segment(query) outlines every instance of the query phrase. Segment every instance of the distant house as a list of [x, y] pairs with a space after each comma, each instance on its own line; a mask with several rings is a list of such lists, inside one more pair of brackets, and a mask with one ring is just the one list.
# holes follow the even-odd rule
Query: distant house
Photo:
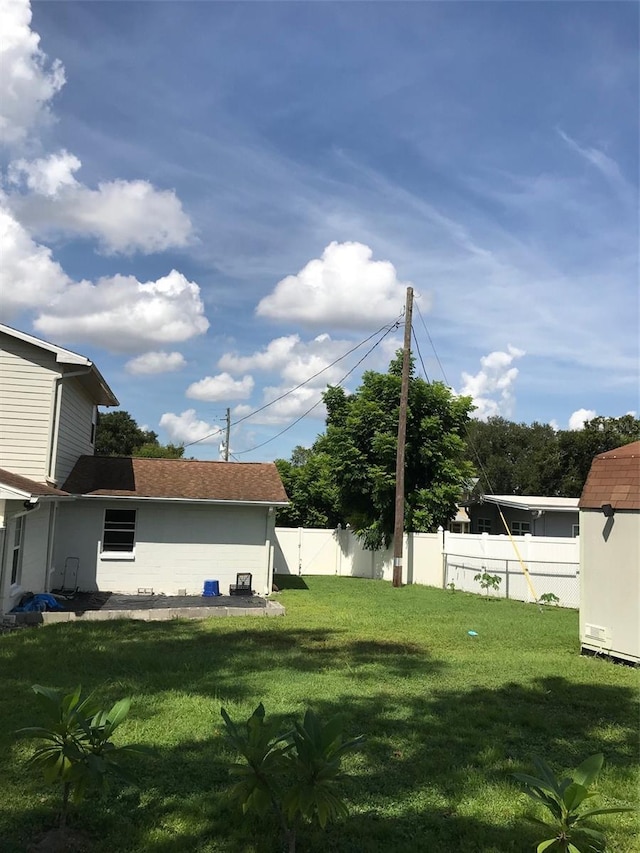
[[579, 533], [579, 523], [578, 498], [566, 498], [535, 496], [495, 495], [484, 494], [471, 499], [468, 505], [471, 533], [506, 534], [505, 525], [500, 514], [501, 511], [512, 535], [525, 535], [557, 537], [576, 537]]
[[0, 613], [11, 610], [26, 591], [43, 591], [48, 588], [57, 508], [68, 497], [59, 487], [69, 474], [80, 455], [93, 453], [98, 406], [116, 406], [119, 402], [94, 364], [86, 357], [0, 324]]
[[579, 502], [581, 525], [580, 550], [581, 587], [580, 592], [580, 637], [583, 650], [640, 663], [640, 440], [595, 456]]
[[289, 503], [278, 472], [274, 463], [236, 463], [174, 459], [127, 458], [82, 456], [62, 488], [75, 499], [59, 508], [54, 551], [53, 587], [133, 593], [143, 588], [170, 595], [201, 594], [205, 580], [217, 579], [224, 594], [239, 572], [251, 572], [254, 589], [262, 595], [271, 592], [275, 533], [275, 508]]
[[94, 364], [86, 357], [0, 324], [0, 612], [10, 612], [27, 592], [47, 592], [56, 588], [135, 592], [144, 587], [167, 593], [202, 593], [204, 579], [218, 579], [222, 593], [240, 571], [251, 571], [256, 592], [270, 592], [274, 507], [286, 505], [287, 497], [274, 464], [200, 462], [180, 460], [93, 457], [98, 406], [116, 406], [119, 402]]

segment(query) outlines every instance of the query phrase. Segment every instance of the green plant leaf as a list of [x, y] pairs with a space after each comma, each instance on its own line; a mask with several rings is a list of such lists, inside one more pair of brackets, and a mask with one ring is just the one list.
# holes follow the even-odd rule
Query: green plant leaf
[[557, 845], [557, 841], [556, 837], [551, 839], [548, 839], [542, 842], [538, 845], [536, 849], [536, 853], [543, 853], [547, 850], [553, 849], [553, 845]]
[[604, 756], [601, 752], [591, 756], [583, 761], [573, 773], [573, 780], [580, 785], [588, 788], [597, 778], [604, 762]]

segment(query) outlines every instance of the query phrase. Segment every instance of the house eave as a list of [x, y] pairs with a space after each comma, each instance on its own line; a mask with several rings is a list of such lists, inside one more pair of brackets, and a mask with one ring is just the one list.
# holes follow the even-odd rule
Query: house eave
[[269, 508], [270, 507], [285, 507], [289, 505], [289, 501], [261, 501], [239, 500], [227, 500], [200, 498], [184, 498], [128, 495], [108, 494], [79, 494], [74, 496], [75, 499], [84, 499], [98, 501], [112, 501], [153, 502], [158, 503], [211, 505], [230, 506], [252, 506]]

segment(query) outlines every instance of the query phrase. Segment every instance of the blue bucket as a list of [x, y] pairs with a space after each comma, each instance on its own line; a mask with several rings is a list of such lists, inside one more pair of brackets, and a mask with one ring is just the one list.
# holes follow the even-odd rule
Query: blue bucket
[[203, 597], [212, 597], [220, 595], [219, 586], [219, 580], [205, 580], [204, 582]]

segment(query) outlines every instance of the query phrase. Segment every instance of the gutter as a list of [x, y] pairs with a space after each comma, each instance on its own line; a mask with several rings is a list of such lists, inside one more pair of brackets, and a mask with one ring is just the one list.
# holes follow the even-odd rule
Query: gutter
[[285, 507], [289, 505], [289, 501], [259, 501], [237, 500], [227, 500], [196, 498], [181, 498], [129, 495], [105, 494], [74, 494], [70, 496], [73, 499], [83, 499], [99, 501], [115, 501], [152, 502], [171, 503], [217, 505], [224, 506], [239, 506], [274, 507]]

